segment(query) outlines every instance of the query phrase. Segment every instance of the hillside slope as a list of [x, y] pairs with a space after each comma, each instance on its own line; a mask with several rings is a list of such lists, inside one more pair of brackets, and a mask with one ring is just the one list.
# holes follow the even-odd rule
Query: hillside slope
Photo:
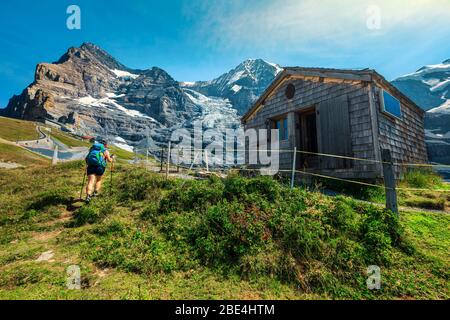
[[[7, 299], [297, 299], [313, 298], [334, 299], [448, 299], [450, 295], [448, 285], [449, 215], [402, 212], [400, 223], [394, 216], [377, 208], [341, 197], [332, 199], [317, 193], [299, 189], [292, 190], [268, 178], [247, 179], [235, 176], [224, 180], [194, 181], [166, 180], [143, 170], [120, 166], [115, 176], [114, 195], [97, 198], [90, 206], [81, 207], [71, 199], [77, 197], [84, 167], [81, 162], [58, 166], [50, 172], [46, 169], [0, 172], [0, 266], [0, 298]], [[367, 265], [380, 265], [382, 272], [382, 288], [379, 292], [366, 289]], [[67, 290], [66, 285], [66, 270], [71, 264], [81, 267], [82, 290]]]

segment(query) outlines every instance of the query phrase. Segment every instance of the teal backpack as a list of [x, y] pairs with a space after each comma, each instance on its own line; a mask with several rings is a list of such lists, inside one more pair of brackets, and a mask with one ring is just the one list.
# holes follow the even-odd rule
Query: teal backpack
[[101, 167], [106, 168], [107, 165], [106, 160], [104, 154], [106, 151], [106, 149], [104, 145], [99, 143], [95, 143], [91, 148], [86, 158], [86, 162], [88, 166], [97, 166]]

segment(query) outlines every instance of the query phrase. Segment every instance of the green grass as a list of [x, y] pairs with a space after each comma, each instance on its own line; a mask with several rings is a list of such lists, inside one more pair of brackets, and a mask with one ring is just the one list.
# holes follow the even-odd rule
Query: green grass
[[441, 177], [437, 174], [430, 170], [426, 169], [411, 169], [406, 172], [403, 177], [401, 183], [400, 181], [400, 186], [411, 187], [409, 188], [434, 189], [440, 189], [444, 187], [444, 183]]
[[38, 139], [39, 135], [36, 130], [36, 126], [34, 122], [20, 120], [9, 118], [0, 117], [0, 138], [10, 141], [15, 142], [21, 140], [31, 140]]
[[[440, 176], [430, 170], [424, 169], [416, 169], [407, 171], [399, 184], [399, 188], [425, 189], [426, 191], [403, 190], [399, 190], [399, 201], [400, 205], [437, 210], [450, 210], [450, 190], [449, 185], [445, 183]], [[442, 190], [449, 190], [449, 192], [442, 192]]]
[[[48, 168], [33, 168], [0, 172], [0, 298], [7, 299], [343, 299], [448, 299], [450, 219], [448, 215], [413, 212], [402, 212], [400, 222], [391, 214], [373, 206], [358, 203], [347, 197], [330, 198], [317, 193], [299, 189], [292, 190], [268, 178], [247, 179], [236, 176], [223, 180], [190, 181], [168, 180], [144, 170], [121, 165], [117, 167], [113, 197], [104, 196], [81, 208], [71, 199], [78, 197], [84, 166], [81, 161]], [[382, 290], [373, 292], [366, 289], [366, 267], [372, 264], [380, 265], [382, 272]], [[82, 274], [82, 290], [67, 290], [65, 284], [66, 268], [72, 264], [80, 265]], [[35, 262], [40, 254], [50, 250], [55, 254], [51, 261]], [[109, 191], [109, 179], [105, 179], [105, 190]]]
[[450, 251], [447, 249], [450, 248], [450, 239], [449, 235], [450, 231], [450, 215], [434, 213], [427, 213], [411, 211], [412, 212], [405, 212], [401, 219], [409, 226], [408, 232], [410, 237], [416, 242], [421, 251], [435, 258], [440, 258], [444, 261], [450, 261]]
[[[65, 133], [55, 129], [53, 129], [50, 135], [61, 142], [70, 147], [85, 147], [89, 148], [92, 144], [88, 142], [80, 140], [74, 137], [67, 133]], [[115, 155], [120, 159], [125, 160], [134, 160], [134, 153], [124, 150], [114, 146], [109, 146], [110, 152]]]
[[91, 145], [90, 143], [79, 139], [77, 139], [66, 133], [64, 133], [56, 129], [52, 128], [50, 135], [56, 139], [69, 147], [90, 147]]
[[108, 149], [109, 149], [111, 154], [115, 155], [119, 158], [125, 160], [133, 160], [134, 158], [134, 153], [124, 150], [114, 146], [109, 146]]
[[49, 160], [36, 154], [19, 147], [12, 145], [4, 144], [0, 143], [0, 161], [5, 162], [10, 162], [19, 164], [25, 166], [45, 165], [50, 164]]

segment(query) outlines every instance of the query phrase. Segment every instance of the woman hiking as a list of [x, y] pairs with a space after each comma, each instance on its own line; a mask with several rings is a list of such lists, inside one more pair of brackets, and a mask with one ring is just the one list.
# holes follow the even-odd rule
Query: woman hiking
[[113, 163], [113, 158], [110, 154], [108, 150], [108, 142], [104, 139], [94, 143], [90, 149], [88, 154], [86, 158], [87, 170], [88, 182], [86, 188], [86, 192], [87, 196], [85, 201], [88, 205], [94, 196], [95, 198], [100, 192], [102, 185], [102, 179], [107, 167], [107, 162]]

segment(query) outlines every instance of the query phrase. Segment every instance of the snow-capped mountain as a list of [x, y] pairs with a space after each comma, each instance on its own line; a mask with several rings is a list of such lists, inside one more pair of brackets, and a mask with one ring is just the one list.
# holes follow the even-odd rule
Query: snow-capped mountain
[[194, 122], [201, 121], [204, 128], [234, 129], [240, 126], [240, 113], [244, 113], [266, 88], [281, 70], [278, 66], [261, 60], [247, 60], [231, 71], [212, 81], [181, 84], [163, 70], [156, 67], [146, 70], [139, 70], [128, 68], [99, 47], [91, 43], [85, 43], [77, 48], [70, 48], [56, 63], [42, 63], [37, 66], [34, 81], [19, 95], [11, 98], [6, 109], [0, 111], [3, 116], [40, 121], [49, 120], [63, 125], [68, 129], [80, 135], [100, 135], [108, 137], [118, 145], [129, 148], [133, 146], [143, 148], [147, 146], [156, 147], [161, 144], [165, 144], [173, 131], [178, 128], [192, 129]]
[[447, 100], [450, 100], [450, 59], [440, 64], [430, 65], [421, 68], [415, 72], [401, 77], [393, 81], [393, 84], [425, 110], [428, 111], [428, 110], [442, 106]]
[[191, 83], [180, 83], [184, 87], [201, 93], [207, 96], [228, 99], [233, 107], [242, 116], [259, 97], [270, 84], [273, 80], [283, 69], [279, 66], [261, 59], [248, 59], [229, 72], [224, 74], [217, 78], [209, 81], [202, 81]]
[[416, 72], [400, 77], [392, 83], [413, 100], [426, 111], [425, 123], [427, 143], [430, 159], [435, 162], [450, 164], [450, 59], [440, 64], [430, 65], [421, 68]]

